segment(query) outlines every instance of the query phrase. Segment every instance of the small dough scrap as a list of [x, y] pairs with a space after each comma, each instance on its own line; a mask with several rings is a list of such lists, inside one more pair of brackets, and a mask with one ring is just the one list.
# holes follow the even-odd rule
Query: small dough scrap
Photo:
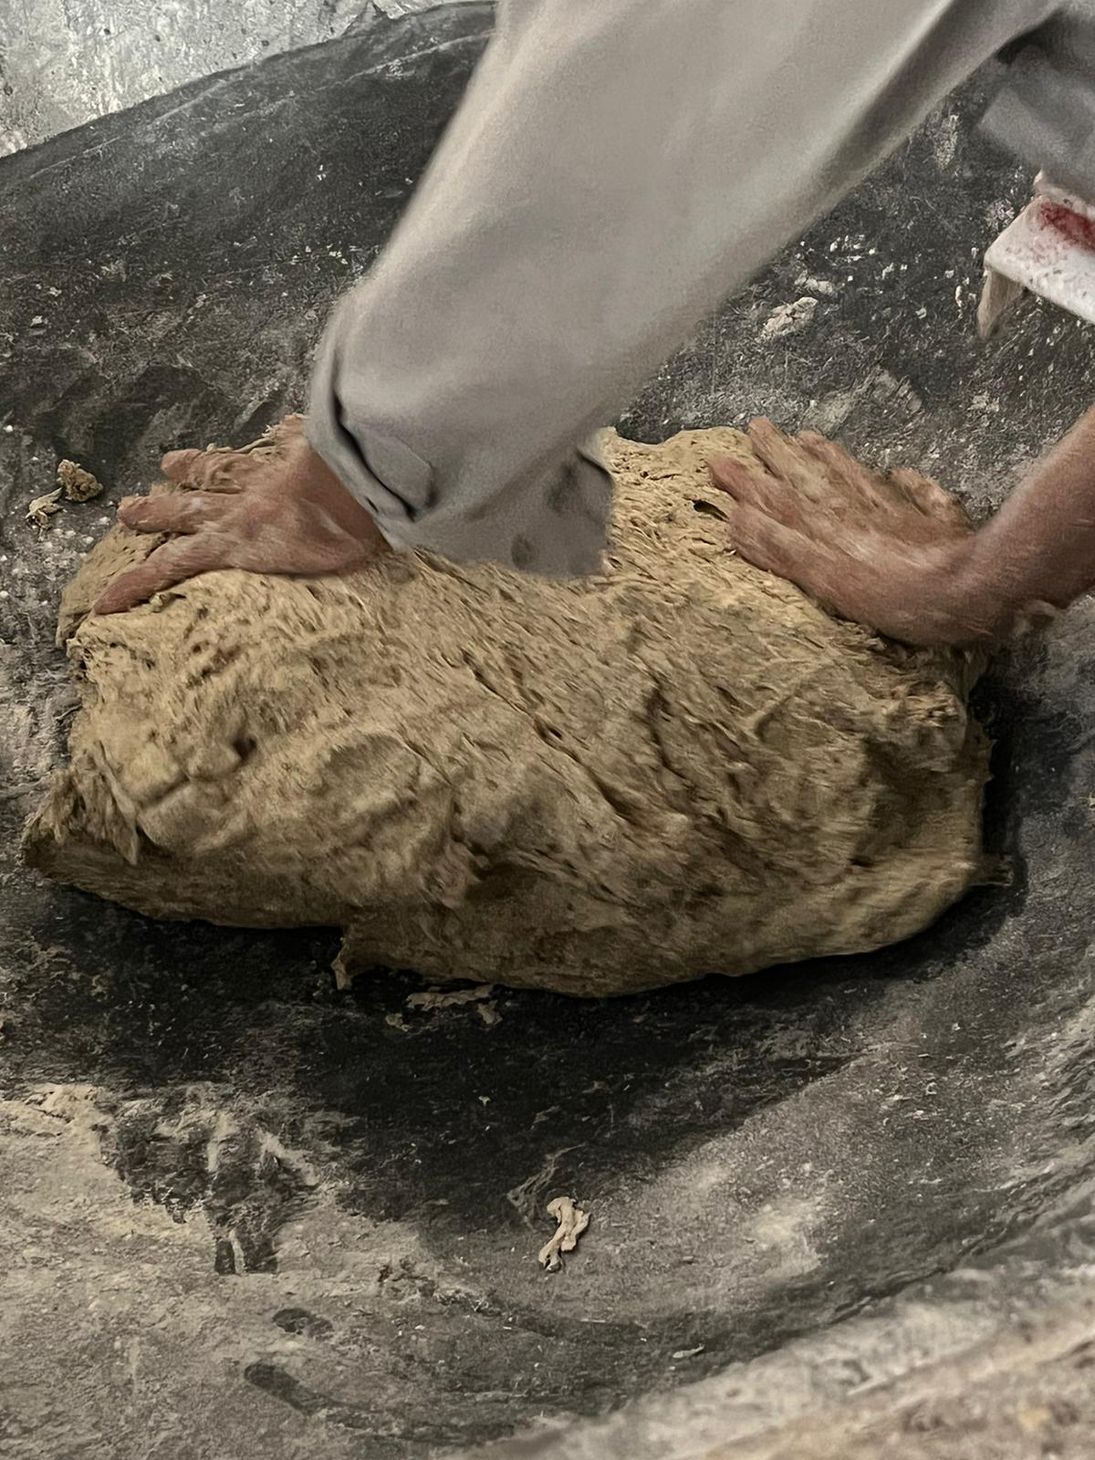
[[[306, 579], [223, 571], [206, 574], [120, 616], [88, 616], [89, 604], [117, 573], [139, 561], [159, 542], [116, 526], [90, 554], [63, 599], [60, 623], [83, 701], [69, 737], [69, 758], [25, 832], [25, 857], [44, 873], [151, 915], [259, 927], [334, 925], [344, 929], [341, 977], [383, 968], [414, 969], [433, 984], [461, 980], [602, 996], [882, 946], [922, 930], [981, 875], [980, 807], [989, 750], [965, 703], [979, 664], [962, 652], [915, 652], [830, 617], [790, 584], [756, 570], [734, 555], [705, 464], [717, 454], [757, 465], [747, 436], [716, 428], [645, 446], [607, 433], [601, 445], [618, 482], [614, 535], [602, 575], [568, 583], [394, 553], [353, 576]], [[281, 431], [253, 449], [282, 451]]]
[[66, 500], [79, 503], [87, 501], [103, 493], [103, 486], [93, 474], [69, 459], [61, 459], [57, 469], [57, 482]]
[[26, 521], [32, 525], [43, 529], [48, 526], [52, 517], [63, 510], [60, 503], [61, 489], [58, 488], [50, 492], [39, 496], [29, 502], [26, 509]]
[[568, 1195], [551, 1200], [546, 1208], [547, 1212], [558, 1224], [557, 1229], [550, 1240], [542, 1247], [538, 1255], [539, 1264], [551, 1273], [563, 1268], [562, 1254], [572, 1252], [576, 1249], [579, 1239], [590, 1225], [590, 1216]]
[[431, 1012], [467, 1005], [489, 999], [495, 986], [487, 984], [473, 987], [446, 991], [440, 990], [426, 990], [413, 993], [407, 997], [406, 1003], [409, 1008]]

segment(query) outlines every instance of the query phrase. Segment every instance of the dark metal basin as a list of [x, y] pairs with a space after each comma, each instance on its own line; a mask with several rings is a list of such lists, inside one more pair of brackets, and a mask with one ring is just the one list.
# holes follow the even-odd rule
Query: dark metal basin
[[[64, 667], [50, 640], [57, 592], [110, 505], [74, 507], [40, 535], [23, 523], [25, 502], [50, 488], [56, 457], [74, 456], [109, 482], [111, 500], [143, 483], [164, 448], [246, 438], [301, 397], [309, 352], [330, 302], [378, 253], [486, 41], [490, 12], [467, 4], [392, 21], [376, 16], [346, 38], [201, 83], [0, 161], [4, 291], [0, 450], [0, 820], [0, 976], [4, 1232], [10, 1431], [21, 1455], [144, 1455], [156, 1434], [173, 1455], [398, 1456], [464, 1450], [553, 1421], [562, 1426], [505, 1454], [691, 1456], [962, 1353], [1084, 1297], [1092, 1152], [1093, 714], [1091, 608], [1080, 606], [1055, 633], [998, 664], [980, 704], [998, 742], [987, 834], [1008, 865], [1007, 884], [979, 891], [918, 940], [877, 954], [599, 1005], [504, 993], [492, 1028], [470, 1007], [424, 1016], [403, 1008], [412, 981], [393, 974], [336, 994], [329, 937], [157, 925], [37, 880], [19, 867], [14, 838], [64, 729]], [[1091, 336], [1063, 317], [1033, 306], [989, 349], [973, 337], [979, 253], [1025, 182], [971, 134], [984, 89], [978, 79], [867, 185], [701, 330], [625, 415], [620, 429], [645, 439], [765, 412], [792, 428], [809, 419], [871, 457], [933, 469], [983, 511], [1093, 397]], [[578, 1254], [555, 1276], [536, 1267], [549, 1196], [578, 1195], [595, 1218]], [[774, 342], [760, 337], [769, 310], [808, 291], [811, 277], [831, 282], [808, 331]]]

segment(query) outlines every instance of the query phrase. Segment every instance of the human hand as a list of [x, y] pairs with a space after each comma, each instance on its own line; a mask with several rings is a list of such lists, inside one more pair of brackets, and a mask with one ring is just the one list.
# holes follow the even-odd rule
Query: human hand
[[789, 439], [765, 419], [757, 419], [749, 426], [750, 443], [763, 466], [751, 467], [730, 459], [715, 460], [710, 467], [714, 483], [728, 494], [727, 514], [732, 544], [748, 562], [790, 580], [837, 615], [863, 623], [891, 637], [916, 645], [939, 646], [990, 640], [1009, 631], [1016, 617], [994, 586], [979, 573], [972, 547], [977, 538], [960, 503], [936, 483], [911, 470], [897, 469], [887, 476], [875, 475], [826, 438], [808, 431]]
[[97, 600], [92, 611], [103, 614], [123, 611], [176, 584], [207, 571], [225, 568], [280, 574], [324, 574], [349, 572], [374, 559], [387, 546], [373, 519], [308, 444], [300, 417], [289, 417], [266, 441], [244, 450], [175, 451], [162, 458], [162, 472], [185, 490], [153, 496], [124, 498], [117, 513], [122, 524], [141, 532], [173, 534], [140, 564], [114, 580]]

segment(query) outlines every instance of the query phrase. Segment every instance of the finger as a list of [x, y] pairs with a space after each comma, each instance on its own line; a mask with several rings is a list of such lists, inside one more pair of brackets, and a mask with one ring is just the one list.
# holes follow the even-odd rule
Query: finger
[[970, 530], [972, 525], [969, 517], [959, 500], [937, 482], [909, 468], [896, 468], [890, 474], [890, 480], [920, 512], [932, 519], [966, 531]]
[[720, 458], [709, 463], [709, 470], [714, 484], [740, 503], [754, 507], [787, 526], [798, 529], [802, 527], [804, 518], [798, 502], [798, 494], [785, 482], [776, 479], [761, 467], [750, 467], [731, 458]]
[[247, 453], [216, 449], [206, 451], [188, 450], [169, 453], [162, 458], [161, 469], [172, 480], [179, 484], [209, 491], [234, 492], [240, 490], [246, 478], [252, 475], [261, 464]]
[[124, 611], [147, 600], [157, 593], [204, 572], [227, 566], [224, 545], [212, 535], [177, 538], [154, 550], [141, 565], [123, 574], [109, 585], [93, 606], [93, 612], [103, 614]]
[[189, 474], [195, 463], [204, 454], [199, 450], [176, 450], [166, 454], [161, 458], [160, 469], [169, 479], [181, 485], [187, 484], [190, 480]]
[[894, 494], [886, 489], [885, 483], [836, 443], [815, 432], [802, 432], [797, 439], [801, 448], [823, 468], [832, 484], [835, 496], [842, 497], [850, 508], [859, 511], [866, 509], [874, 513], [892, 511], [896, 500]]
[[776, 521], [754, 508], [733, 502], [728, 515], [729, 535], [732, 544], [739, 554], [754, 566], [789, 580], [814, 597], [827, 601], [836, 565], [835, 556], [805, 535]]
[[757, 418], [749, 423], [748, 434], [751, 446], [760, 460], [776, 477], [785, 479], [803, 496], [812, 501], [823, 501], [829, 494], [827, 485], [815, 462], [766, 418]]
[[960, 508], [954, 514], [955, 502], [941, 487], [916, 473], [898, 469], [884, 477], [873, 473], [835, 443], [816, 433], [807, 432], [798, 437], [802, 447], [825, 466], [834, 485], [834, 512], [844, 515], [846, 521], [860, 523], [872, 532], [890, 533], [910, 543], [931, 541], [938, 537], [938, 524], [964, 525], [965, 520]]
[[165, 532], [179, 534], [191, 534], [223, 515], [227, 505], [222, 494], [187, 491], [151, 497], [131, 497], [123, 499], [118, 508], [118, 519], [126, 526], [139, 531], [150, 533]]
[[745, 560], [794, 584], [831, 614], [894, 632], [893, 624], [902, 622], [904, 616], [887, 605], [885, 593], [878, 593], [878, 566], [830, 549], [774, 522], [750, 508], [732, 502], [728, 523], [735, 548]]

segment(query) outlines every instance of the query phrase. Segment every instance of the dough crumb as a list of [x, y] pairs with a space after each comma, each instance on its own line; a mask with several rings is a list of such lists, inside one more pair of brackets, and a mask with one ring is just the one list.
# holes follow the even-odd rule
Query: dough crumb
[[49, 493], [44, 494], [32, 500], [28, 505], [26, 511], [26, 521], [42, 530], [48, 526], [51, 518], [62, 510], [59, 500], [61, 493], [61, 487]]
[[761, 337], [765, 339], [773, 339], [797, 332], [807, 326], [812, 321], [819, 302], [816, 297], [806, 295], [793, 302], [782, 305], [773, 310], [761, 329]]
[[355, 973], [347, 968], [344, 956], [344, 949], [341, 949], [332, 961], [331, 968], [334, 978], [336, 990], [342, 992], [352, 989]]
[[433, 1011], [475, 1003], [489, 998], [494, 990], [494, 984], [483, 984], [475, 987], [449, 991], [435, 990], [426, 990], [409, 995], [406, 1001], [409, 1008], [427, 1011]]
[[590, 1216], [570, 1196], [554, 1198], [546, 1207], [547, 1213], [558, 1222], [557, 1230], [552, 1237], [541, 1249], [538, 1255], [539, 1264], [550, 1272], [558, 1271], [563, 1267], [562, 1254], [574, 1251], [580, 1238], [589, 1226]]
[[103, 486], [93, 474], [69, 459], [63, 459], [58, 463], [57, 474], [58, 487], [63, 493], [66, 500], [74, 502], [85, 502], [101, 494], [104, 490]]

